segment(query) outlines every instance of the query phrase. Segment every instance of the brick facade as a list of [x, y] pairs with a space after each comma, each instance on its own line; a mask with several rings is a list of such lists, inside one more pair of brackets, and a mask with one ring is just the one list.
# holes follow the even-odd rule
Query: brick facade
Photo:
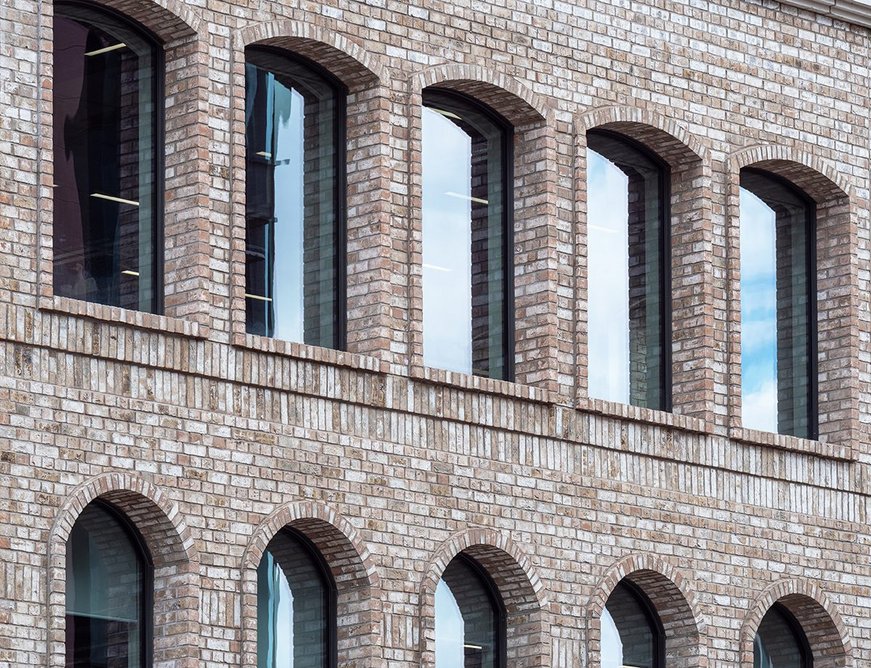
[[[870, 202], [871, 28], [771, 0], [657, 1], [355, 1], [99, 0], [145, 26], [161, 40], [165, 61], [165, 315], [136, 313], [52, 294], [52, 0], [0, 2], [0, 666], [64, 666], [65, 543], [80, 510], [97, 497], [111, 503], [137, 526], [154, 560], [154, 666], [256, 666], [256, 565], [277, 530], [291, 525], [320, 548], [338, 585], [339, 665], [434, 668], [434, 589], [452, 557], [464, 551], [488, 569], [507, 606], [509, 666], [599, 667], [600, 614], [611, 591], [624, 576], [646, 592], [666, 628], [668, 665], [683, 668], [751, 667], [755, 630], [774, 601], [786, 606], [806, 630], [817, 668], [871, 666], [871, 532], [868, 528], [871, 402], [871, 207]], [[283, 48], [321, 63], [348, 87], [348, 350], [339, 352], [245, 334], [245, 199], [244, 52], [258, 43]], [[484, 101], [515, 126], [514, 194], [516, 383], [466, 376], [422, 366], [421, 93], [434, 84]], [[671, 166], [672, 414], [587, 397], [586, 133], [596, 127], [618, 132], [643, 144]], [[738, 196], [740, 169], [761, 166], [799, 185], [817, 203], [820, 440], [814, 441], [744, 429], [741, 422]]]

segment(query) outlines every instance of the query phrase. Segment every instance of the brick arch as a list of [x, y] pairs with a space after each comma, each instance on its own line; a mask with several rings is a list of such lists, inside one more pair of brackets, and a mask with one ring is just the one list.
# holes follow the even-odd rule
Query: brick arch
[[659, 156], [674, 169], [684, 164], [699, 161], [706, 161], [708, 152], [707, 146], [683, 124], [676, 120], [648, 110], [629, 106], [609, 106], [590, 110], [577, 117], [575, 125], [576, 132], [579, 138], [583, 138], [590, 129], [609, 129], [624, 135], [641, 143]]
[[65, 665], [65, 635], [66, 546], [71, 531], [82, 510], [91, 502], [98, 499], [109, 503], [128, 519], [141, 535], [150, 553], [154, 569], [153, 663], [155, 667], [192, 668], [199, 665], [199, 630], [200, 558], [195, 542], [185, 520], [174, 503], [157, 487], [145, 479], [128, 472], [109, 472], [80, 484], [66, 498], [60, 508], [49, 535], [48, 546], [48, 666], [60, 668]]
[[[586, 165], [587, 133], [592, 130], [607, 130], [640, 144], [668, 165], [669, 218], [667, 230], [670, 248], [670, 293], [665, 300], [671, 304], [671, 399], [674, 413], [709, 421], [713, 419], [714, 392], [717, 384], [717, 351], [721, 346], [714, 337], [722, 336], [716, 322], [714, 275], [709, 258], [714, 256], [714, 231], [711, 196], [712, 171], [709, 148], [681, 122], [655, 112], [630, 106], [607, 106], [590, 110], [575, 117], [576, 149], [577, 231], [576, 236], [577, 284], [596, 279], [588, 275], [587, 196], [587, 172]], [[582, 292], [576, 307], [575, 337], [579, 362], [576, 370], [578, 400], [588, 400], [588, 307]], [[641, 282], [642, 266], [639, 262], [631, 280]]]
[[151, 31], [163, 42], [167, 43], [195, 36], [201, 31], [201, 19], [181, 0], [102, 0], [100, 6], [112, 9], [137, 22]]
[[413, 74], [409, 79], [410, 92], [413, 97], [429, 86], [436, 86], [467, 94], [499, 113], [515, 126], [522, 126], [544, 121], [548, 126], [552, 126], [554, 111], [546, 100], [532, 91], [515, 78], [484, 66], [451, 63], [434, 66]]
[[389, 74], [377, 57], [343, 34], [321, 27], [310, 21], [283, 19], [248, 25], [236, 31], [234, 41], [237, 51], [253, 45], [268, 45], [278, 47], [303, 56], [321, 65], [339, 79], [352, 91], [373, 87], [379, 84], [389, 85]]
[[736, 151], [729, 157], [730, 173], [737, 174], [744, 167], [755, 167], [772, 172], [788, 180], [818, 203], [845, 197], [853, 201], [855, 194], [855, 189], [852, 183], [828, 161], [821, 158], [810, 151], [789, 145], [766, 144], [747, 147]]
[[519, 668], [538, 666], [550, 666], [550, 607], [544, 586], [531, 559], [515, 542], [499, 531], [483, 528], [471, 528], [456, 533], [438, 547], [425, 569], [420, 589], [420, 667], [429, 668], [435, 665], [435, 591], [444, 571], [453, 558], [462, 553], [471, 557], [485, 569], [495, 584], [506, 608], [508, 663]]
[[587, 606], [587, 634], [592, 668], [600, 666], [599, 644], [601, 637], [601, 616], [611, 592], [624, 579], [629, 580], [643, 591], [649, 599], [663, 626], [666, 639], [666, 663], [671, 668], [703, 668], [707, 665], [707, 624], [699, 611], [690, 577], [674, 567], [671, 563], [651, 554], [633, 554], [623, 558], [607, 571], [590, 597]]
[[382, 634], [381, 589], [380, 578], [371, 555], [357, 529], [346, 519], [329, 506], [313, 501], [301, 501], [286, 504], [277, 509], [257, 527], [242, 558], [242, 666], [257, 666], [257, 567], [270, 541], [283, 527], [290, 527], [305, 535], [316, 547], [328, 565], [337, 589], [338, 656], [340, 665], [376, 666], [382, 660], [380, 647]]
[[[834, 446], [839, 456], [852, 457], [851, 444], [860, 440], [859, 405], [860, 386], [858, 371], [853, 362], [859, 355], [859, 335], [853, 323], [860, 321], [859, 268], [859, 217], [858, 200], [853, 183], [830, 162], [821, 158], [806, 144], [785, 145], [765, 144], [739, 149], [728, 158], [727, 225], [727, 262], [729, 281], [729, 321], [736, 323], [729, 335], [729, 399], [730, 427], [743, 429], [741, 398], [740, 347], [740, 171], [750, 167], [764, 170], [788, 181], [816, 203], [816, 249], [818, 368], [818, 391], [819, 441], [826, 444], [826, 453]], [[768, 442], [790, 444], [789, 437], [768, 434], [760, 436]]]
[[753, 643], [760, 623], [773, 604], [778, 603], [786, 607], [802, 627], [812, 652], [814, 668], [850, 668], [854, 667], [853, 646], [850, 634], [837, 609], [826, 594], [814, 583], [801, 579], [789, 579], [776, 582], [765, 589], [750, 606], [740, 632], [741, 666], [753, 666]]

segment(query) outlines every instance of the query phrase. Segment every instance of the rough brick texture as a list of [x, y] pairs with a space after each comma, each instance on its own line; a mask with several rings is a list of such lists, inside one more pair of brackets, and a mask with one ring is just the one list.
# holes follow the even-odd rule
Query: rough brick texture
[[[464, 551], [489, 570], [506, 605], [510, 666], [599, 667], [600, 615], [612, 589], [625, 577], [644, 590], [664, 623], [670, 668], [750, 668], [754, 632], [773, 602], [786, 605], [806, 631], [818, 668], [871, 666], [871, 571], [868, 493], [871, 409], [871, 228], [869, 184], [870, 29], [771, 0], [501, 1], [299, 0], [100, 0], [143, 25], [161, 41], [165, 60], [164, 315], [136, 313], [53, 295], [52, 0], [0, 1], [0, 666], [61, 668], [65, 651], [66, 540], [79, 513], [94, 498], [112, 504], [137, 526], [154, 560], [154, 666], [256, 666], [256, 566], [271, 537], [287, 524], [308, 536], [322, 552], [337, 583], [340, 666], [434, 667], [434, 588], [453, 556]], [[287, 50], [319, 62], [347, 86], [348, 350], [334, 351], [247, 335], [244, 314], [245, 187], [244, 48], [258, 43]], [[422, 367], [420, 96], [427, 86], [453, 88], [491, 107], [514, 125], [515, 384]], [[672, 367], [674, 410], [668, 413], [594, 400], [587, 396], [586, 134], [601, 127], [641, 142], [671, 166]], [[744, 429], [740, 418], [739, 170], [753, 165], [774, 172], [804, 190], [817, 204], [820, 440], [812, 441]]]

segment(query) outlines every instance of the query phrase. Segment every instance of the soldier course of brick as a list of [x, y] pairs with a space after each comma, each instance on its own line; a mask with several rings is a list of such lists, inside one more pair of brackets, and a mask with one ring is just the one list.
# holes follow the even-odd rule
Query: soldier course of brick
[[[669, 668], [751, 667], [755, 632], [772, 603], [786, 606], [805, 630], [817, 668], [871, 666], [871, 531], [868, 527], [871, 401], [871, 205], [869, 199], [871, 32], [860, 1], [799, 7], [770, 0], [595, 1], [196, 0], [101, 0], [95, 3], [140, 23], [161, 41], [165, 61], [164, 314], [139, 313], [53, 294], [52, 0], [7, 0], [0, 10], [0, 665], [63, 667], [65, 660], [66, 543], [77, 516], [95, 498], [111, 503], [140, 531], [154, 562], [153, 666], [257, 666], [256, 567], [270, 538], [287, 525], [306, 535], [323, 554], [336, 583], [339, 666], [434, 667], [434, 590], [451, 558], [465, 552], [489, 571], [506, 606], [508, 666], [599, 667], [600, 616], [611, 591], [625, 577], [645, 592], [664, 623]], [[347, 350], [337, 351], [250, 335], [245, 326], [245, 48], [267, 44], [318, 62], [347, 86]], [[423, 366], [421, 102], [428, 85], [460, 92], [491, 107], [514, 126], [514, 383], [438, 370]], [[663, 412], [594, 399], [587, 392], [586, 132], [596, 129], [617, 132], [646, 146], [670, 167], [673, 411]], [[758, 167], [790, 180], [815, 201], [820, 438], [812, 440], [746, 429], [741, 422], [739, 172]]]

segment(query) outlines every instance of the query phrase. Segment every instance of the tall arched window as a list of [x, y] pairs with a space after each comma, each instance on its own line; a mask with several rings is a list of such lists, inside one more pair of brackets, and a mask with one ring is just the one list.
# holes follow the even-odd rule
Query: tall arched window
[[426, 89], [423, 96], [423, 344], [424, 362], [427, 366], [501, 379], [513, 379], [512, 257], [511, 208], [512, 127], [492, 111], [458, 94], [437, 89]]
[[66, 604], [66, 668], [92, 668], [96, 666], [123, 666], [127, 668], [146, 668], [150, 663], [151, 642], [150, 637], [152, 570], [150, 558], [139, 535], [110, 506], [93, 501], [83, 510], [73, 527], [68, 541], [66, 557], [67, 579]]
[[784, 606], [776, 603], [764, 616], [754, 640], [754, 668], [812, 668], [812, 656], [805, 636], [798, 622]]
[[815, 208], [813, 202], [788, 183], [772, 174], [752, 169], [743, 169], [741, 173], [740, 216], [742, 423], [746, 427], [815, 439], [817, 432], [816, 314], [815, 249]]
[[162, 156], [157, 143], [162, 124], [160, 88], [163, 66], [156, 40], [139, 27], [112, 14], [73, 4], [55, 5], [53, 48], [54, 87], [53, 104], [54, 191], [53, 255], [55, 295], [157, 313], [162, 309]]
[[332, 348], [345, 347], [345, 198], [344, 171], [345, 91], [341, 84], [317, 65], [270, 48], [249, 48], [246, 52], [246, 310], [247, 330], [251, 333]]
[[649, 600], [639, 588], [627, 580], [622, 580], [609, 597], [601, 618], [601, 635], [600, 652], [602, 668], [665, 668], [665, 643], [662, 625]]
[[506, 664], [506, 618], [503, 604], [493, 582], [478, 563], [466, 555], [458, 555], [447, 566], [437, 587], [435, 601], [435, 642], [436, 668], [504, 668]]
[[638, 144], [619, 135], [597, 130], [588, 133], [588, 359], [589, 395], [596, 398], [662, 410], [671, 410], [671, 362], [668, 168], [658, 158]]
[[286, 527], [270, 541], [258, 567], [258, 668], [333, 668], [337, 665], [336, 644], [336, 588], [327, 566], [317, 548], [303, 535]]

